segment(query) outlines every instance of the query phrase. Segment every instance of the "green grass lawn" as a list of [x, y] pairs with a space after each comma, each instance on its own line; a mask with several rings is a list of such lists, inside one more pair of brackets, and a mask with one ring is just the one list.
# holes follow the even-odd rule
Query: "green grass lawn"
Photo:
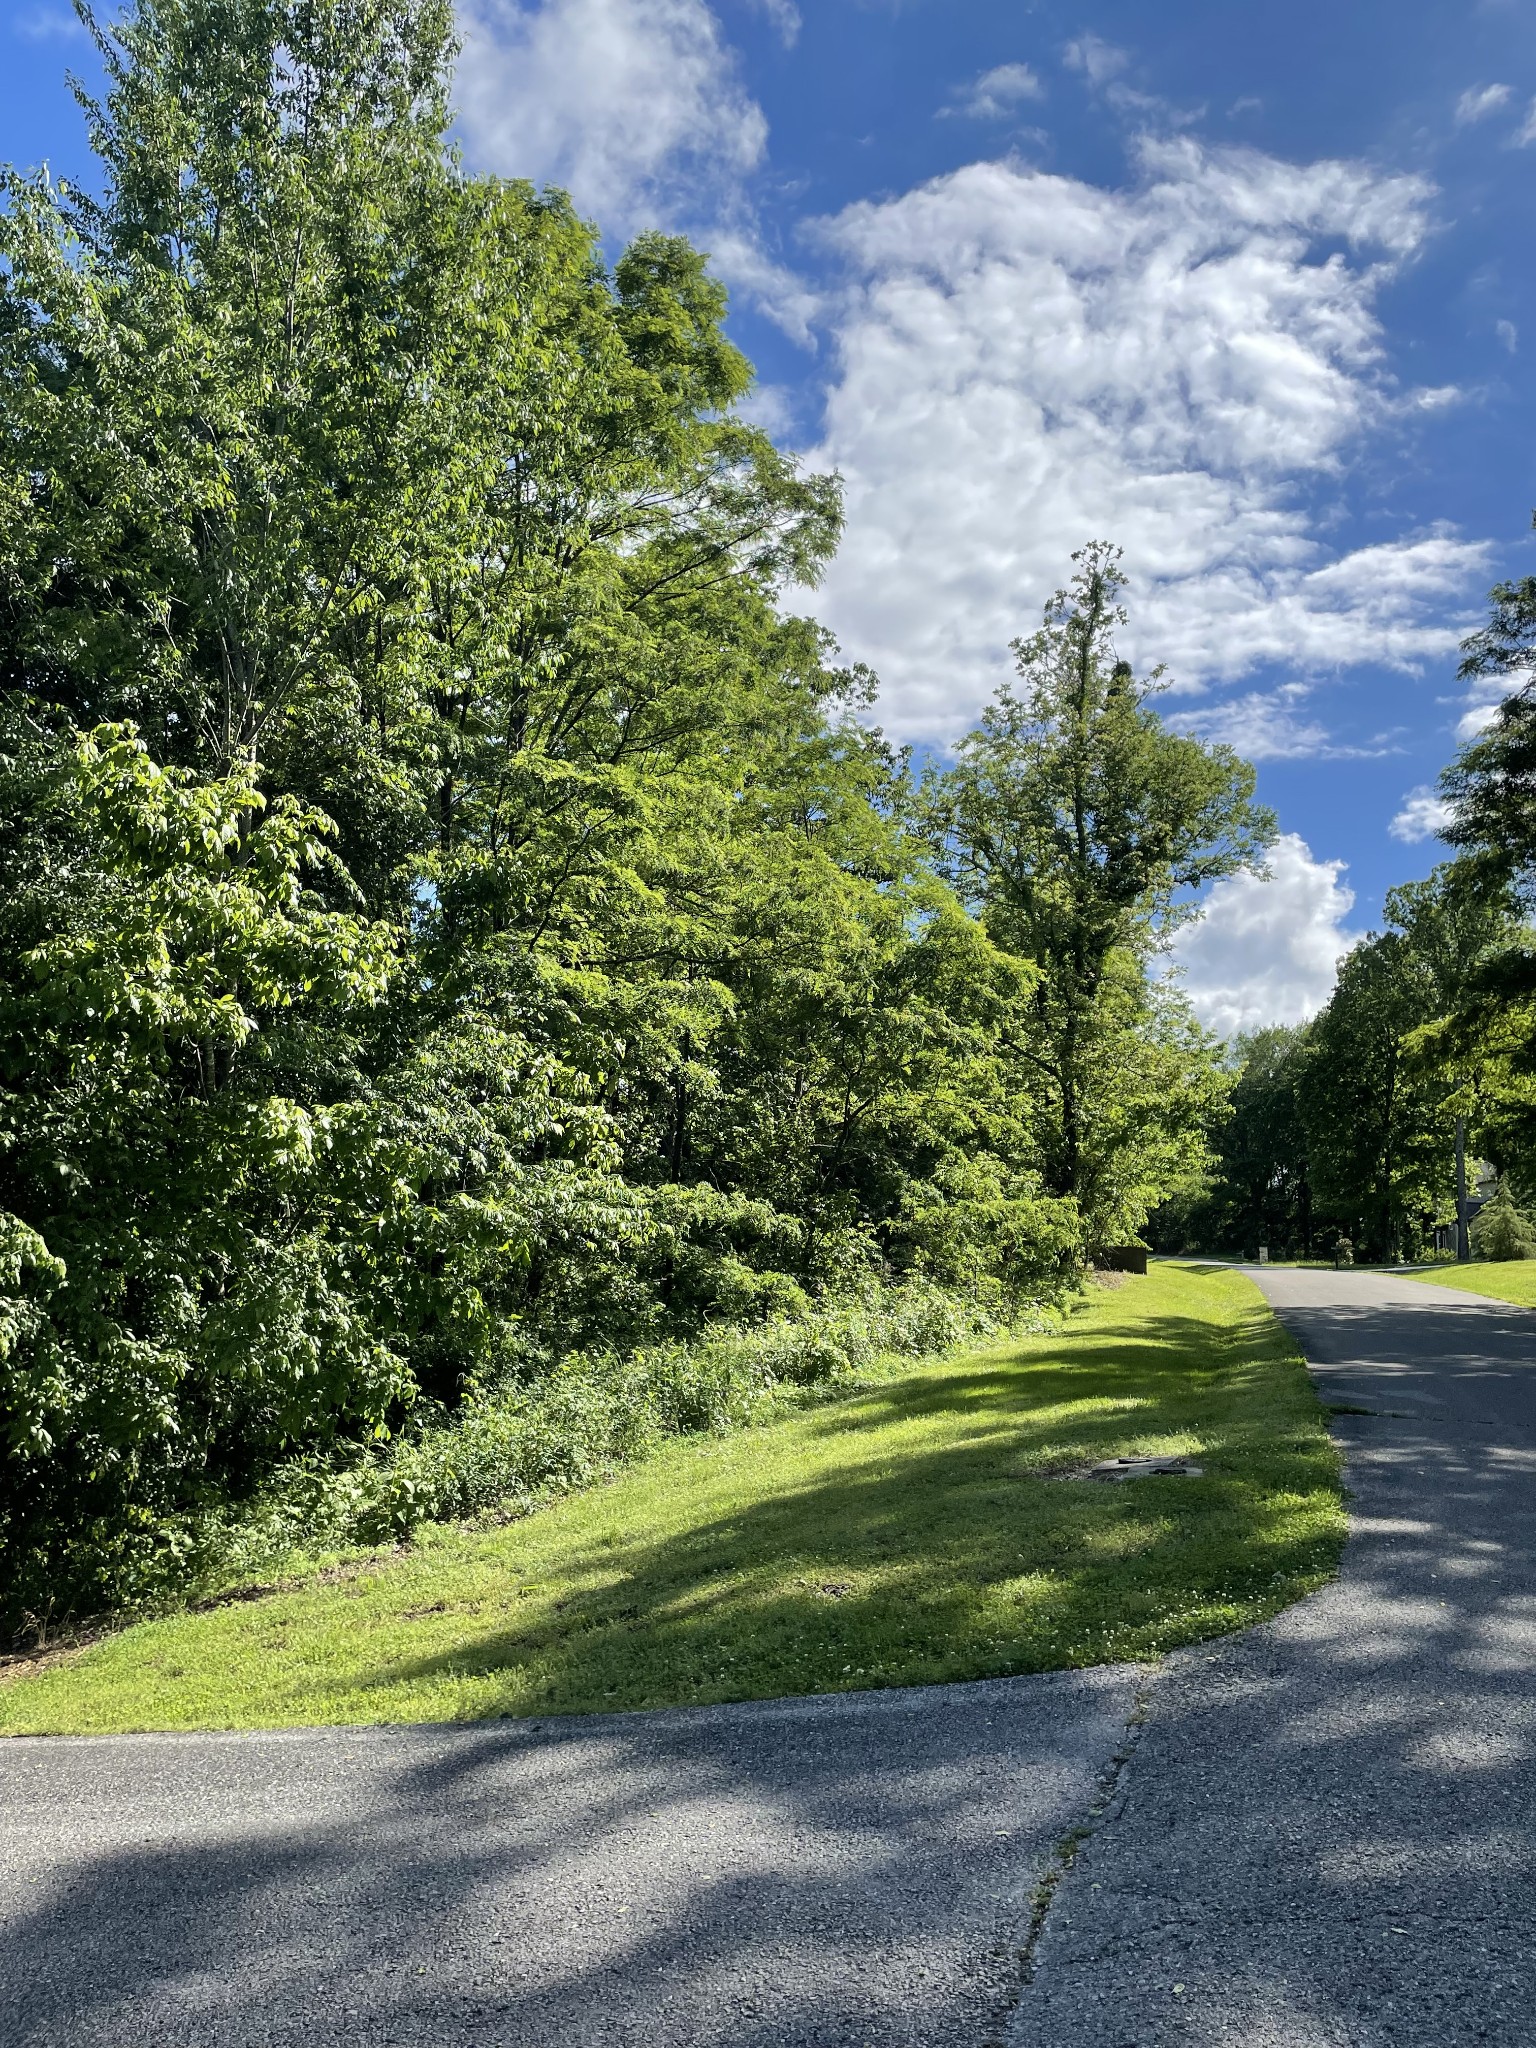
[[[79, 1732], [449, 1720], [626, 1709], [964, 1679], [1139, 1658], [1255, 1621], [1314, 1588], [1334, 1573], [1344, 1528], [1337, 1459], [1298, 1355], [1247, 1279], [1222, 1268], [1166, 1264], [1091, 1298], [1064, 1333], [910, 1372], [877, 1388], [722, 1439], [681, 1441], [607, 1485], [494, 1529], [429, 1528], [409, 1551], [340, 1576], [130, 1628], [0, 1687], [0, 1732]], [[1112, 1485], [1064, 1476], [1102, 1458], [1135, 1453], [1192, 1455], [1205, 1475]]]
[[1414, 1279], [1428, 1284], [1457, 1288], [1521, 1306], [1536, 1306], [1536, 1260], [1470, 1261], [1465, 1264], [1449, 1264], [1410, 1275]]

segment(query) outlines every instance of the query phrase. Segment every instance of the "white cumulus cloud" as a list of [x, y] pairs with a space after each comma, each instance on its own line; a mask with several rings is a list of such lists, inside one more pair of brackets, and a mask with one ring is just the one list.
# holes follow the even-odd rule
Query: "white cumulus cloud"
[[1466, 125], [1480, 121], [1503, 107], [1512, 96], [1512, 89], [1508, 84], [1497, 83], [1469, 88], [1460, 95], [1456, 104], [1455, 119], [1458, 125]]
[[[884, 679], [883, 715], [895, 730], [944, 743], [962, 730], [1008, 669], [1007, 642], [1036, 623], [1042, 601], [1066, 576], [1070, 551], [1096, 536], [1121, 542], [1134, 580], [1132, 657], [1166, 660], [1182, 688], [1243, 679], [1267, 662], [1320, 671], [1366, 662], [1410, 669], [1453, 650], [1464, 624], [1454, 608], [1484, 578], [1490, 551], [1444, 526], [1332, 558], [1306, 505], [1306, 486], [1340, 478], [1360, 438], [1404, 409], [1382, 380], [1375, 293], [1424, 238], [1430, 187], [1344, 161], [1295, 166], [1252, 151], [1208, 151], [1187, 140], [1142, 143], [1140, 183], [1111, 191], [1011, 162], [976, 163], [894, 199], [856, 204], [818, 229], [845, 272], [833, 333], [837, 359], [818, 459], [845, 475], [849, 530], [821, 606], [852, 652], [874, 664]], [[1101, 75], [1112, 60], [1096, 49], [1081, 61]]]
[[1045, 91], [1037, 75], [1027, 64], [1015, 62], [995, 67], [981, 74], [960, 95], [942, 110], [945, 114], [957, 114], [979, 119], [995, 119], [1011, 114], [1022, 101], [1042, 99]]
[[1332, 991], [1339, 961], [1365, 935], [1345, 928], [1355, 897], [1342, 879], [1343, 861], [1316, 859], [1300, 836], [1286, 833], [1270, 849], [1268, 879], [1245, 873], [1224, 879], [1212, 888], [1201, 919], [1178, 936], [1171, 955], [1186, 994], [1204, 1024], [1225, 1036], [1273, 1024], [1298, 1024], [1318, 1012]]
[[1516, 690], [1526, 686], [1531, 677], [1493, 675], [1472, 679], [1464, 700], [1467, 707], [1457, 724], [1456, 737], [1461, 743], [1474, 739], [1492, 724], [1503, 701]]
[[[709, 250], [715, 269], [798, 339], [806, 341], [816, 300], [813, 289], [766, 250], [750, 195], [750, 179], [764, 161], [768, 130], [762, 110], [741, 83], [735, 55], [705, 0], [460, 0], [459, 25], [463, 48], [456, 80], [456, 98], [468, 156], [475, 167], [564, 187], [607, 236], [620, 240], [648, 227], [688, 231]], [[769, 18], [787, 40], [798, 30], [798, 12], [784, 0], [761, 0]]]
[[1412, 844], [1436, 836], [1450, 821], [1453, 815], [1453, 807], [1429, 785], [1421, 785], [1406, 793], [1399, 810], [1389, 823], [1388, 830], [1392, 837], [1402, 842]]
[[715, 17], [700, 0], [466, 0], [459, 17], [463, 48], [456, 84], [461, 121], [475, 158], [489, 169], [561, 185], [602, 220], [634, 224], [647, 214], [662, 216], [711, 176], [736, 181], [761, 161], [768, 131], [762, 111], [743, 89]]

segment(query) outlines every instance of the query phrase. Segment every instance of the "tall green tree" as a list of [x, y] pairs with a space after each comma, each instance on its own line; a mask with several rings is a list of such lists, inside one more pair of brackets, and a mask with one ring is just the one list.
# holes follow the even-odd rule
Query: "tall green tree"
[[1047, 606], [1040, 631], [1014, 644], [1019, 685], [1005, 687], [958, 749], [957, 767], [936, 787], [935, 806], [950, 873], [999, 946], [1033, 963], [1039, 976], [1011, 1031], [1021, 1090], [1032, 1099], [1047, 1188], [1077, 1201], [1097, 1237], [1131, 1232], [1182, 1177], [1200, 1172], [1205, 1124], [1220, 1087], [1213, 1050], [1186, 1021], [1175, 1023], [1176, 1000], [1149, 987], [1147, 966], [1192, 911], [1196, 891], [1260, 859], [1274, 821], [1253, 799], [1254, 771], [1231, 751], [1168, 731], [1151, 702], [1160, 677], [1137, 678], [1115, 649], [1115, 633], [1126, 621], [1119, 550], [1096, 543], [1076, 555], [1077, 575]]
[[1487, 625], [1463, 643], [1463, 680], [1508, 679], [1512, 686], [1486, 730], [1464, 748], [1441, 780], [1452, 814], [1443, 834], [1458, 854], [1426, 880], [1389, 893], [1384, 927], [1349, 955], [1322, 1015], [1297, 1033], [1269, 1032], [1239, 1043], [1231, 1120], [1222, 1134], [1211, 1193], [1166, 1226], [1226, 1250], [1266, 1241], [1297, 1249], [1343, 1232], [1379, 1258], [1422, 1251], [1430, 1226], [1453, 1215], [1454, 1126], [1465, 1117], [1472, 1147], [1529, 1193], [1536, 1180], [1536, 961], [1528, 926], [1536, 868], [1536, 704], [1528, 678], [1536, 652], [1536, 578], [1496, 586]]
[[1487, 625], [1464, 641], [1460, 676], [1466, 680], [1508, 679], [1511, 687], [1484, 730], [1463, 747], [1440, 780], [1452, 812], [1441, 834], [1457, 852], [1453, 871], [1461, 898], [1476, 905], [1483, 918], [1482, 943], [1460, 963], [1461, 971], [1445, 989], [1441, 1013], [1417, 1035], [1414, 1051], [1426, 1070], [1435, 1072], [1468, 1121], [1475, 1147], [1529, 1200], [1536, 1194], [1536, 941], [1531, 928], [1536, 902], [1536, 697], [1530, 679], [1536, 655], [1536, 577], [1496, 585]]
[[1231, 1088], [1227, 1114], [1214, 1135], [1210, 1185], [1158, 1218], [1157, 1239], [1167, 1250], [1202, 1249], [1253, 1256], [1259, 1246], [1268, 1246], [1276, 1256], [1308, 1255], [1312, 1248], [1314, 1202], [1309, 1163], [1309, 1142], [1303, 1116], [1304, 1078], [1309, 1033], [1307, 1026], [1271, 1026], [1240, 1035], [1230, 1046]]
[[101, 196], [8, 173], [1, 235], [6, 271], [0, 321], [5, 466], [16, 519], [6, 536], [6, 667], [12, 684], [90, 724], [105, 716], [135, 717], [158, 757], [222, 774], [256, 754], [277, 763], [300, 732], [330, 718], [364, 739], [378, 714], [339, 659], [438, 493], [448, 446], [428, 395], [441, 384], [474, 216], [442, 148], [450, 13], [436, 4], [226, 5], [217, 0], [152, 0], [95, 35], [108, 81], [104, 100], [84, 102], [104, 184]]
[[1378, 1259], [1393, 1258], [1422, 1241], [1423, 1229], [1450, 1185], [1445, 1121], [1435, 1095], [1408, 1057], [1406, 1035], [1428, 1020], [1425, 989], [1413, 954], [1400, 931], [1367, 940], [1342, 962], [1335, 991], [1310, 1033], [1305, 1064], [1305, 1119], [1314, 1191], [1319, 1203], [1353, 1244]]
[[[331, 1467], [587, 1349], [604, 1357], [915, 1270], [996, 1298], [1058, 1287], [1081, 1250], [1077, 1201], [1041, 1175], [1040, 1130], [1011, 1041], [1039, 970], [975, 921], [906, 819], [904, 767], [866, 723], [871, 684], [785, 596], [815, 582], [839, 534], [836, 480], [805, 475], [740, 414], [752, 372], [724, 331], [725, 293], [686, 241], [648, 234], [611, 265], [564, 195], [466, 175], [446, 140], [452, 21], [439, 0], [141, 0], [99, 38], [108, 86], [88, 112], [102, 172], [96, 195], [7, 173], [0, 195], [0, 1423], [0, 1581], [10, 1608], [105, 1604], [160, 1588], [278, 1466]], [[1115, 1000], [1138, 1009], [1099, 1154], [1103, 1175], [1139, 1131], [1128, 1188], [1147, 1183], [1189, 1045], [1132, 976]]]
[[1442, 790], [1453, 812], [1441, 836], [1465, 858], [1469, 878], [1486, 879], [1496, 891], [1512, 887], [1526, 904], [1536, 876], [1536, 689], [1531, 680], [1536, 663], [1536, 576], [1497, 584], [1491, 593], [1489, 622], [1463, 642], [1459, 678], [1483, 683], [1507, 680], [1511, 685], [1485, 730], [1466, 745], [1442, 776]]

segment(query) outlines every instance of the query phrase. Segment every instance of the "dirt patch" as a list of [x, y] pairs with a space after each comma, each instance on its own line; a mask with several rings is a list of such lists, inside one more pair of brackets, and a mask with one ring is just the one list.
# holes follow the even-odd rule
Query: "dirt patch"
[[91, 1634], [85, 1633], [52, 1643], [42, 1648], [0, 1654], [0, 1687], [38, 1675], [88, 1646], [107, 1632], [103, 1629]]
[[277, 1577], [230, 1588], [189, 1603], [184, 1611], [202, 1612], [263, 1599], [277, 1594], [320, 1586], [343, 1585], [378, 1574], [409, 1552], [412, 1546], [402, 1543], [385, 1550], [335, 1564], [316, 1571]]

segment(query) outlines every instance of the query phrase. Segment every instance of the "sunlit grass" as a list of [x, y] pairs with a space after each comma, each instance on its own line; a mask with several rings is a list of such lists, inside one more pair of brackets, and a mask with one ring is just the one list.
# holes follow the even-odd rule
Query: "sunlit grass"
[[[1089, 1301], [1065, 1333], [911, 1372], [877, 1389], [724, 1439], [682, 1441], [610, 1484], [498, 1529], [429, 1528], [409, 1552], [348, 1576], [137, 1626], [0, 1688], [0, 1730], [13, 1733], [444, 1720], [611, 1710], [952, 1680], [1140, 1658], [1263, 1618], [1333, 1574], [1344, 1530], [1336, 1454], [1296, 1352], [1247, 1279], [1230, 1271], [1165, 1264]], [[1070, 1475], [1101, 1459], [1129, 1454], [1191, 1455], [1205, 1475], [1109, 1485]]]
[[1449, 1264], [1408, 1276], [1429, 1284], [1457, 1288], [1521, 1306], [1536, 1306], [1536, 1259], [1504, 1261], [1470, 1261], [1464, 1264]]

